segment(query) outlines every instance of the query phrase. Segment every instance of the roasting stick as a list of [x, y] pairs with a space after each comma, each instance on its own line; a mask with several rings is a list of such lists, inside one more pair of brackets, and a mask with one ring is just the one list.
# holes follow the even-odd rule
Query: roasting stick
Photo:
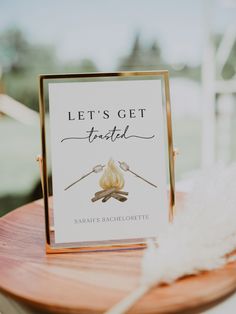
[[137, 177], [141, 179], [147, 183], [151, 185], [156, 188], [157, 188], [157, 186], [144, 178], [136, 173], [132, 171], [127, 163], [118, 161], [119, 163], [120, 168], [125, 171], [128, 171], [133, 174]]
[[101, 164], [94, 166], [91, 171], [84, 175], [74, 182], [72, 183], [64, 189], [66, 191], [67, 190], [74, 185], [90, 175], [90, 174], [94, 173], [98, 173], [102, 171], [105, 166], [106, 165], [99, 165]]

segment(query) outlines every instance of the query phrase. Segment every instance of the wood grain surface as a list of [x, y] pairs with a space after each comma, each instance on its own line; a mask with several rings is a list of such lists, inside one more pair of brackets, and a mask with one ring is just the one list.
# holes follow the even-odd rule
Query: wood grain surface
[[[97, 314], [102, 313], [124, 297], [138, 285], [140, 270], [140, 261], [144, 250], [86, 253], [72, 253], [45, 255], [45, 249], [43, 207], [42, 202], [38, 201], [19, 208], [0, 219], [0, 291], [25, 304], [53, 313], [90, 313]], [[236, 286], [236, 263], [231, 263], [222, 269], [182, 279], [170, 286], [157, 287], [151, 291], [130, 310], [129, 314], [174, 313], [197, 313], [208, 306], [221, 299], [235, 290]], [[177, 201], [182, 197], [179, 193]]]

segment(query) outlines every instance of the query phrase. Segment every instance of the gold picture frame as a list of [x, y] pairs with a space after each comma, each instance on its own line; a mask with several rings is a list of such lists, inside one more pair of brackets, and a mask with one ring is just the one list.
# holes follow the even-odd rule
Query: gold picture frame
[[95, 73], [51, 74], [44, 74], [39, 76], [39, 98], [40, 118], [42, 155], [38, 156], [38, 161], [40, 166], [42, 190], [43, 192], [44, 205], [45, 223], [46, 245], [46, 253], [57, 253], [76, 252], [93, 251], [143, 248], [146, 244], [145, 239], [141, 239], [137, 242], [133, 243], [130, 239], [129, 241], [124, 240], [122, 243], [113, 241], [102, 241], [102, 243], [90, 244], [92, 243], [84, 244], [82, 246], [74, 244], [69, 245], [69, 244], [58, 245], [54, 243], [54, 231], [52, 215], [52, 209], [49, 205], [49, 188], [47, 162], [46, 117], [45, 118], [46, 110], [46, 95], [45, 84], [52, 81], [62, 82], [66, 80], [81, 80], [86, 79], [90, 80], [103, 79], [116, 79], [149, 78], [153, 77], [161, 79], [163, 83], [162, 86], [163, 98], [165, 102], [165, 107], [167, 142], [169, 178], [169, 222], [173, 222], [175, 202], [175, 173], [174, 171], [175, 153], [173, 146], [172, 123], [171, 116], [170, 91], [169, 82], [169, 76], [168, 71], [165, 70], [161, 71], [129, 71], [106, 73]]

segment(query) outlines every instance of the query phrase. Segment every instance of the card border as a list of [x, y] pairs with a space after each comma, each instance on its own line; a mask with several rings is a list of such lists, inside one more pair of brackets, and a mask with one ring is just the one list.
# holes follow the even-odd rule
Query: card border
[[168, 146], [168, 164], [170, 185], [169, 198], [169, 222], [173, 222], [175, 203], [175, 183], [174, 160], [173, 138], [172, 131], [171, 106], [170, 99], [169, 73], [166, 69], [161, 71], [132, 71], [110, 72], [82, 73], [60, 74], [43, 74], [38, 76], [39, 84], [39, 101], [40, 117], [41, 139], [41, 147], [42, 151], [41, 162], [41, 177], [44, 205], [45, 226], [46, 244], [46, 253], [63, 253], [70, 252], [115, 250], [120, 249], [134, 249], [146, 247], [146, 241], [141, 241], [137, 243], [109, 243], [105, 244], [102, 240], [100, 244], [95, 246], [93, 245], [69, 247], [52, 245], [52, 241], [51, 234], [53, 230], [50, 217], [49, 198], [48, 178], [47, 167], [47, 157], [45, 115], [45, 96], [44, 83], [48, 80], [52, 80], [94, 78], [109, 78], [113, 77], [126, 78], [130, 78], [139, 76], [148, 77], [152, 77], [154, 76], [162, 78], [164, 83], [164, 96], [165, 102], [167, 130]]

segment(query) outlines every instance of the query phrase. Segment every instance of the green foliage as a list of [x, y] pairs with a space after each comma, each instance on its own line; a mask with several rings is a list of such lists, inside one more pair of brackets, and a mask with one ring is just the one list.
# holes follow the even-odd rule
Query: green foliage
[[87, 59], [82, 60], [69, 63], [65, 63], [59, 62], [56, 53], [55, 48], [49, 45], [35, 44], [30, 43], [22, 32], [18, 29], [9, 29], [0, 34], [0, 66], [3, 70], [3, 80], [6, 93], [17, 100], [23, 103], [34, 110], [38, 110], [38, 85], [37, 78], [39, 74], [46, 73], [88, 72], [93, 72], [97, 71], [96, 65], [91, 60]]
[[164, 69], [170, 72], [171, 77], [177, 77], [175, 76], [183, 77], [187, 77], [196, 80], [200, 80], [200, 66], [192, 67], [188, 66], [187, 64], [171, 65], [164, 60], [161, 49], [157, 41], [153, 41], [150, 45], [145, 45], [141, 42], [139, 33], [134, 39], [134, 41], [130, 53], [126, 56], [121, 59], [118, 66], [118, 70], [162, 70]]
[[17, 29], [8, 29], [0, 35], [0, 56], [1, 64], [3, 68], [4, 71], [11, 72], [16, 72], [20, 71], [24, 69], [27, 63], [27, 52], [29, 48], [29, 44], [21, 31]]
[[[217, 73], [217, 77], [222, 76], [223, 79], [228, 80], [233, 78], [236, 74], [236, 39], [233, 44], [233, 46], [231, 50], [227, 60], [222, 70], [222, 73]], [[223, 38], [223, 35], [221, 34], [215, 34], [212, 39], [216, 48], [218, 49]]]
[[134, 40], [130, 53], [126, 56], [122, 58], [120, 63], [118, 67], [119, 70], [144, 70], [153, 69], [157, 68], [163, 64], [163, 61], [161, 55], [161, 50], [157, 42], [153, 42], [150, 46], [146, 47], [141, 42], [140, 38], [140, 34], [138, 33], [134, 39]]

